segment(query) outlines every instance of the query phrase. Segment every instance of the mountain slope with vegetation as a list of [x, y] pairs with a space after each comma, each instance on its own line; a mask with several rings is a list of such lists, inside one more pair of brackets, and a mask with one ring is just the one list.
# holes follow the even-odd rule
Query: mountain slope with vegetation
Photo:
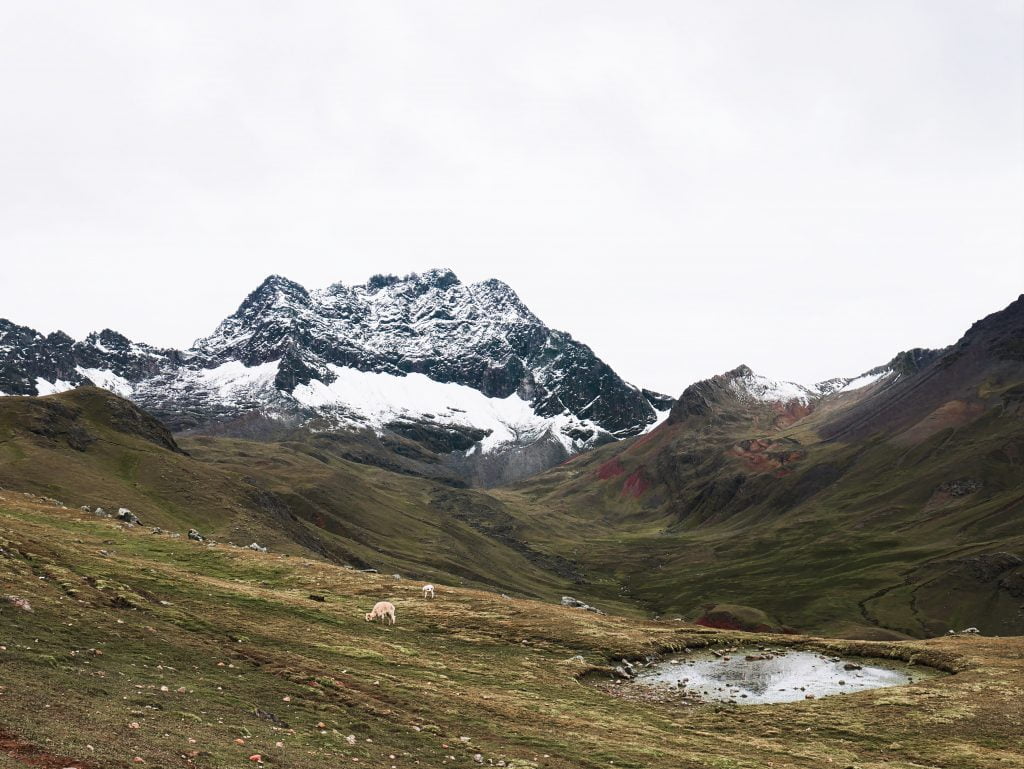
[[457, 488], [344, 458], [374, 448], [330, 439], [272, 443], [210, 437], [175, 440], [158, 422], [127, 401], [97, 388], [82, 388], [45, 398], [0, 398], [0, 486], [60, 499], [70, 506], [100, 507], [111, 513], [127, 507], [147, 526], [182, 531], [194, 528], [209, 538], [245, 545], [255, 542], [274, 551], [303, 553], [353, 566], [460, 584], [464, 583], [527, 595], [557, 597], [573, 576], [571, 563], [533, 550], [516, 537], [515, 525], [497, 502], [480, 492]]
[[[418, 585], [311, 560], [188, 540], [57, 506], [44, 499], [0, 491], [0, 592], [11, 597], [0, 600], [0, 766], [50, 769], [143, 766], [223, 767], [249, 765], [320, 767], [492, 766], [591, 769], [608, 766], [677, 769], [850, 766], [869, 769], [945, 766], [979, 769], [1022, 765], [1020, 729], [1024, 719], [1021, 639], [958, 637], [907, 643], [832, 642], [788, 636], [750, 635], [680, 624], [609, 616], [439, 584], [435, 601], [421, 599]], [[618, 698], [580, 678], [587, 673], [604, 681], [619, 659], [736, 643], [804, 644], [834, 654], [863, 654], [930, 664], [955, 673], [909, 685], [776, 706], [684, 705]], [[366, 624], [362, 614], [381, 598], [397, 605], [397, 626]]]

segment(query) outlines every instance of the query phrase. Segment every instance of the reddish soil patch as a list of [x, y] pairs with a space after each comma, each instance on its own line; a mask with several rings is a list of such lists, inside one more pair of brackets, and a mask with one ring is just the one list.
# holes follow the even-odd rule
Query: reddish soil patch
[[776, 417], [774, 421], [775, 427], [784, 428], [788, 427], [812, 413], [814, 410], [814, 406], [810, 404], [805, 404], [797, 400], [793, 400], [785, 404], [777, 403], [773, 404], [773, 408], [776, 413]]
[[39, 767], [43, 769], [62, 769], [66, 767], [74, 767], [78, 769], [98, 769], [98, 765], [91, 763], [53, 754], [40, 747], [19, 738], [5, 730], [0, 729], [0, 753], [5, 755], [29, 767]]
[[601, 465], [596, 472], [597, 478], [603, 480], [615, 477], [625, 473], [625, 469], [620, 460], [616, 457]]
[[638, 498], [650, 487], [651, 482], [642, 466], [635, 470], [628, 476], [622, 487], [622, 494]]

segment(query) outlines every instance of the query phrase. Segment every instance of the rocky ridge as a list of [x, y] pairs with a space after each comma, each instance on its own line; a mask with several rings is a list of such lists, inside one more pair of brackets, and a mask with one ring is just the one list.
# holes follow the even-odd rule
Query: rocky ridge
[[[107, 329], [78, 342], [60, 331], [47, 335], [0, 319], [0, 394], [43, 395], [89, 384], [108, 389], [139, 404], [177, 431], [236, 433], [253, 437], [305, 425], [319, 430], [360, 429], [401, 435], [452, 457], [466, 475], [484, 473], [483, 483], [507, 480], [505, 466], [516, 476], [542, 469], [588, 447], [645, 432], [667, 414], [672, 398], [629, 385], [587, 347], [564, 332], [547, 328], [503, 281], [463, 284], [452, 271], [440, 269], [402, 277], [378, 275], [359, 287], [336, 284], [315, 292], [280, 276], [268, 276], [213, 333], [184, 351], [154, 348]], [[495, 454], [509, 454], [508, 461], [494, 461]]]

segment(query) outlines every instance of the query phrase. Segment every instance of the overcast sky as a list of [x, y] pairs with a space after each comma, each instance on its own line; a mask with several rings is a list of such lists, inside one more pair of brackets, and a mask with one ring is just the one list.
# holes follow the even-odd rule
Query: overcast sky
[[973, 320], [1007, 305], [1024, 287], [1024, 0], [661, 2], [253, 2], [60, 2], [4, 0], [0, 10], [0, 315], [46, 332], [61, 328], [77, 337], [106, 326], [154, 344], [182, 347], [208, 332], [268, 273], [281, 273], [311, 288], [448, 265], [465, 281], [501, 277], [551, 326], [568, 330], [636, 384], [676, 394], [689, 382], [746, 363], [760, 373], [806, 382], [862, 372], [907, 347], [951, 344]]

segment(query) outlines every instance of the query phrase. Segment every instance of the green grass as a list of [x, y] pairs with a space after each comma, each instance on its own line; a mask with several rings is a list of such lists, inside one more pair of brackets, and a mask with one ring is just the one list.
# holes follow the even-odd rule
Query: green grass
[[[872, 767], [951, 765], [968, 768], [1021, 765], [1019, 734], [1022, 712], [1022, 639], [943, 639], [905, 644], [833, 643], [834, 651], [923, 658], [962, 672], [910, 687], [789, 705], [740, 708], [718, 705], [681, 707], [613, 697], [576, 679], [578, 674], [622, 657], [739, 640], [743, 635], [585, 612], [440, 583], [438, 599], [424, 602], [414, 582], [361, 573], [304, 557], [205, 545], [107, 521], [7, 492], [0, 495], [0, 594], [25, 596], [34, 607], [31, 613], [0, 602], [0, 731], [46, 753], [100, 766], [126, 766], [138, 755], [149, 766], [171, 766], [226, 767], [245, 765], [256, 752], [270, 765], [306, 767], [474, 766], [473, 754], [518, 766], [569, 767], [805, 767], [829, 765]], [[381, 597], [396, 602], [399, 622], [394, 628], [363, 622], [362, 614]], [[24, 766], [19, 753], [0, 741], [0, 766]], [[312, 592], [328, 596], [325, 604], [308, 600]]]

